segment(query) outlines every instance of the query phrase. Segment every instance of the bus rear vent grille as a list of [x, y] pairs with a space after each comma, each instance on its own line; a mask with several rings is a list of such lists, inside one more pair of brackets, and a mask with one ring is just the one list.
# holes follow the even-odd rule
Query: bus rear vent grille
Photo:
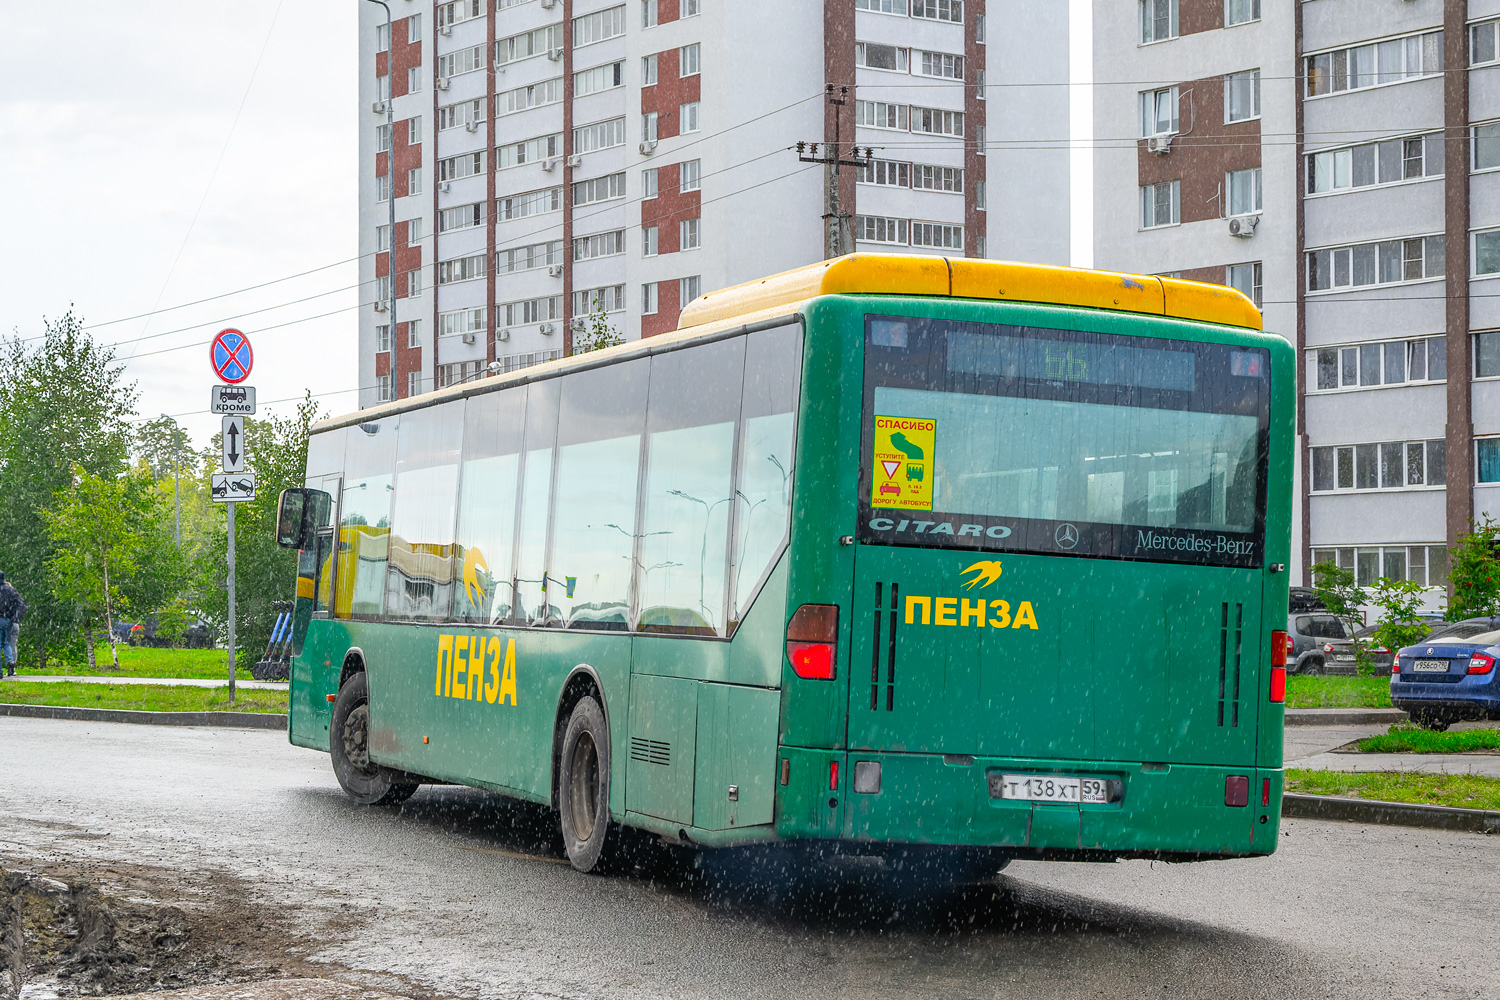
[[666, 766], [670, 765], [670, 744], [666, 742], [639, 738], [631, 738], [631, 755], [632, 760]]
[[870, 707], [872, 711], [879, 710], [881, 702], [882, 674], [882, 661], [884, 661], [884, 707], [888, 712], [894, 709], [894, 689], [896, 662], [899, 584], [891, 582], [889, 592], [889, 625], [882, 642], [882, 625], [886, 612], [882, 583], [878, 581], [875, 585], [874, 606], [874, 630], [872, 652]]
[[1217, 726], [1224, 727], [1226, 720], [1226, 700], [1231, 710], [1230, 721], [1231, 728], [1239, 726], [1241, 663], [1243, 639], [1243, 603], [1235, 603], [1231, 614], [1231, 605], [1226, 602], [1221, 604], [1221, 635], [1218, 685]]

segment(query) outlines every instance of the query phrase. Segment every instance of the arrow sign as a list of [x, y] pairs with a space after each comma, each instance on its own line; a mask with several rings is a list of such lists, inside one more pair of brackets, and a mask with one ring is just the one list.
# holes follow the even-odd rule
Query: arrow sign
[[238, 329], [226, 328], [217, 334], [210, 346], [210, 360], [216, 375], [224, 382], [232, 384], [240, 383], [247, 379], [253, 365], [253, 351], [247, 337]]
[[252, 473], [242, 472], [240, 473], [216, 474], [211, 475], [211, 499], [216, 502], [232, 502], [255, 500], [256, 476]]
[[225, 416], [222, 421], [222, 433], [221, 448], [222, 468], [225, 473], [242, 473], [245, 467], [243, 416]]

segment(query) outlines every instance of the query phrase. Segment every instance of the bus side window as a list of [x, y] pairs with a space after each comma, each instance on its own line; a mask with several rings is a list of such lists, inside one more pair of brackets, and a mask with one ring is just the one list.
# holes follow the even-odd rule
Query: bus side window
[[452, 613], [455, 620], [496, 625], [511, 619], [515, 603], [512, 575], [518, 486], [526, 389], [522, 387], [473, 397], [466, 401], [464, 438], [454, 564]]
[[802, 339], [800, 323], [749, 335], [746, 353], [740, 452], [738, 456], [733, 559], [736, 568], [730, 622], [741, 621], [765, 577], [786, 543], [789, 527], [794, 451], [795, 420], [802, 362]]
[[345, 473], [340, 509], [338, 564], [335, 571], [336, 593], [333, 612], [335, 617], [375, 618], [381, 615], [384, 597], [398, 416], [369, 421], [350, 427], [346, 438]]
[[396, 470], [391, 510], [384, 617], [396, 620], [446, 620], [450, 613], [454, 588], [453, 541], [463, 420], [463, 399], [404, 413], [397, 433]]

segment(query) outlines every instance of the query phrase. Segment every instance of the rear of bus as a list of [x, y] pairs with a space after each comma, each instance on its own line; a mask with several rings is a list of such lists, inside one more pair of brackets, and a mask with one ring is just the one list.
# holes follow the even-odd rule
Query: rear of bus
[[1201, 858], [1271, 853], [1276, 845], [1282, 777], [1283, 672], [1272, 632], [1285, 627], [1294, 353], [1285, 340], [1252, 329], [1121, 311], [924, 296], [839, 295], [816, 298], [806, 307], [807, 349], [790, 579], [788, 650], [778, 780], [779, 836], [998, 847], [1020, 856]]

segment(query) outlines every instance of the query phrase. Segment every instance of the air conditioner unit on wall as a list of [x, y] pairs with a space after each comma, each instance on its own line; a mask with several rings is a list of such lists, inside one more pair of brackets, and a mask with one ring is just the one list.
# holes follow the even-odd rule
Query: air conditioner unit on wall
[[452, 32], [452, 25], [445, 23], [439, 25], [439, 34], [446, 36], [451, 36]]
[[374, 312], [385, 312], [387, 308], [386, 302], [383, 300], [379, 300], [373, 303]]
[[435, 81], [435, 85], [436, 89], [445, 91], [449, 89], [449, 81], [447, 78], [437, 77]]
[[451, 182], [445, 181], [439, 183], [438, 187], [440, 192], [446, 193], [450, 190]]
[[476, 341], [476, 336], [473, 332], [462, 334], [462, 343], [473, 345]]
[[548, 275], [555, 278], [559, 278], [563, 276], [563, 266], [559, 264], [548, 266]]
[[510, 340], [510, 330], [503, 328], [496, 332], [496, 340], [502, 342]]
[[544, 160], [542, 164], [542, 169], [546, 172], [552, 172], [555, 168], [560, 158], [558, 157], [551, 157]]
[[555, 331], [554, 324], [547, 322], [539, 324], [538, 332], [543, 335], [552, 335]]
[[1228, 221], [1229, 235], [1240, 238], [1248, 238], [1253, 236], [1260, 219], [1258, 215], [1232, 217]]
[[378, 114], [384, 114], [386, 111], [386, 105], [384, 101], [377, 101], [372, 104], [372, 112]]
[[641, 142], [638, 148], [641, 155], [649, 156], [652, 155], [657, 147], [657, 140], [647, 140]]
[[557, 0], [541, 0], [541, 9], [551, 9], [556, 6]]
[[547, 54], [549, 59], [553, 61], [559, 61], [562, 59], [564, 51], [562, 47], [558, 47], [550, 50]]
[[1147, 137], [1146, 146], [1148, 152], [1155, 154], [1166, 154], [1170, 152], [1171, 143], [1174, 136], [1170, 134]]
[[475, 121], [472, 121], [467, 123], [465, 127], [467, 131], [471, 133], [476, 132], [479, 126], [479, 122]]

